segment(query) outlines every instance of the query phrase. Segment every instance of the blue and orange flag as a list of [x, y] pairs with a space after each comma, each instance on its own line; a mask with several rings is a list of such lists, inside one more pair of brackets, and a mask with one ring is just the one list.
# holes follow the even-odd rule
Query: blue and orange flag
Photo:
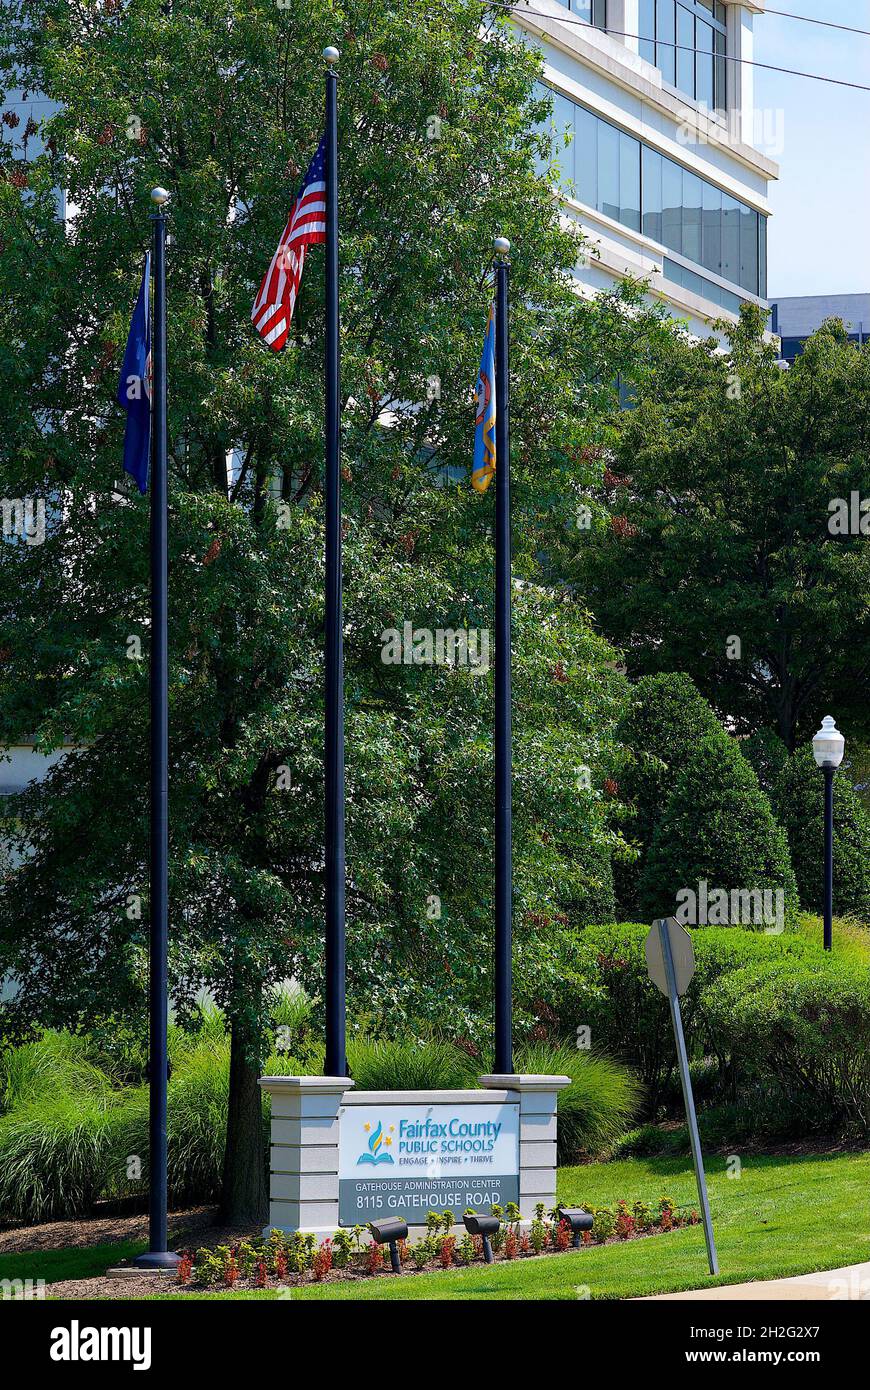
[[149, 304], [150, 276], [150, 255], [147, 255], [138, 298], [133, 315], [116, 398], [127, 413], [124, 449], [124, 468], [135, 480], [141, 494], [147, 493], [151, 431], [151, 342]]
[[471, 481], [474, 488], [479, 492], [485, 492], [495, 472], [496, 464], [495, 429], [496, 412], [495, 391], [494, 306], [490, 305], [481, 363], [477, 380], [476, 403], [476, 423], [473, 468]]

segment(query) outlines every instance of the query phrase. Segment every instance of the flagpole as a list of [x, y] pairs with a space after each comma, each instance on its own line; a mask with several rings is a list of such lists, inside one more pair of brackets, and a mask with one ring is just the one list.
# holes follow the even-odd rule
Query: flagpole
[[325, 987], [326, 1045], [324, 1075], [346, 1076], [345, 813], [344, 689], [342, 630], [342, 557], [340, 475], [340, 371], [338, 278], [339, 264], [337, 99], [339, 51], [327, 46], [323, 55], [326, 65], [326, 211], [325, 512], [326, 538], [325, 599], [325, 846], [326, 898]]
[[168, 1182], [167, 1178], [168, 986], [168, 555], [166, 289], [166, 205], [170, 194], [158, 187], [150, 194], [157, 210], [152, 216], [154, 293], [152, 367], [153, 433], [151, 499], [150, 831], [150, 986], [149, 1095], [149, 1251], [133, 1261], [138, 1267], [172, 1270], [180, 1257], [167, 1249]]
[[512, 789], [511, 692], [511, 541], [509, 432], [509, 240], [500, 236], [494, 238], [496, 290], [495, 343], [496, 528], [495, 665], [495, 1074], [512, 1074]]

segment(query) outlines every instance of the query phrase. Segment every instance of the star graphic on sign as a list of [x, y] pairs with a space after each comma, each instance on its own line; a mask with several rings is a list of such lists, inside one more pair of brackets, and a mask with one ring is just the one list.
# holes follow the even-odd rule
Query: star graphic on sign
[[371, 1127], [369, 1122], [364, 1123], [364, 1128], [365, 1132], [369, 1132]]
[[392, 1141], [390, 1137], [387, 1137], [384, 1142], [387, 1147], [391, 1146]]
[[389, 1129], [391, 1134], [392, 1133], [396, 1130], [394, 1125], [390, 1125]]

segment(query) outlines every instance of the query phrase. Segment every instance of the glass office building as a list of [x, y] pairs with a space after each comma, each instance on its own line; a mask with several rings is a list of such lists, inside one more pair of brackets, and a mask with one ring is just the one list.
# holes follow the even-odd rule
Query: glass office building
[[553, 101], [552, 128], [555, 138], [555, 172], [562, 192], [660, 244], [699, 267], [736, 284], [754, 296], [765, 298], [767, 217], [697, 173], [595, 114], [592, 110], [549, 88], [541, 89]]
[[513, 21], [544, 54], [543, 92], [551, 102], [552, 152], [547, 166], [552, 184], [564, 198], [565, 214], [578, 221], [594, 254], [585, 256], [575, 272], [580, 287], [595, 291], [629, 274], [646, 281], [652, 296], [665, 300], [692, 331], [708, 334], [713, 320], [737, 314], [745, 300], [767, 302], [767, 185], [779, 174], [775, 162], [755, 146], [752, 47], [753, 25], [763, 0], [531, 0], [513, 11]]

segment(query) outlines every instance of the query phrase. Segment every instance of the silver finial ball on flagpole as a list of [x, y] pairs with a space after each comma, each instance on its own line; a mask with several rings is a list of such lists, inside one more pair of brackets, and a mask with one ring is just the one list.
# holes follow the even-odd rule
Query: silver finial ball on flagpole
[[327, 46], [323, 52], [323, 57], [328, 66], [333, 67], [338, 63], [340, 55], [338, 49], [332, 46]]
[[506, 237], [500, 236], [495, 236], [493, 244], [496, 254], [503, 257], [507, 257], [510, 251], [510, 242]]
[[171, 196], [168, 191], [161, 187], [155, 187], [151, 193], [151, 200], [157, 205], [162, 207], [169, 201]]

